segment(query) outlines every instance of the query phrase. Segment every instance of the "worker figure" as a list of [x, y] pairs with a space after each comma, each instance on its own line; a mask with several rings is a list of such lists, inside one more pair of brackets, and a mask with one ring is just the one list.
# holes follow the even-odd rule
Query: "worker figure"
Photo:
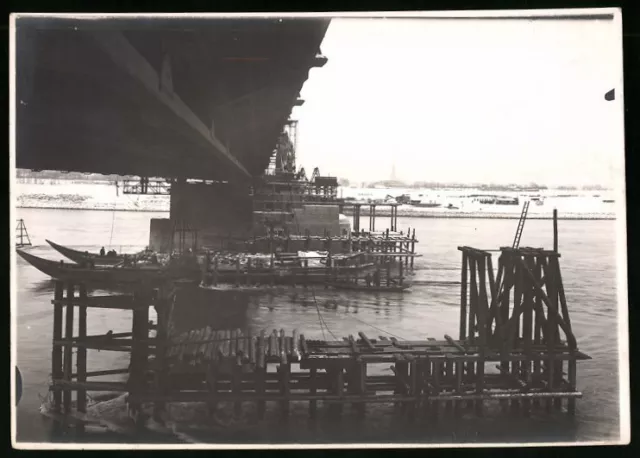
[[100, 251], [100, 256], [103, 257], [105, 256], [105, 250], [104, 246], [103, 246]]
[[366, 280], [367, 287], [370, 287], [372, 282], [372, 277], [370, 273], [367, 273], [365, 277], [365, 282]]

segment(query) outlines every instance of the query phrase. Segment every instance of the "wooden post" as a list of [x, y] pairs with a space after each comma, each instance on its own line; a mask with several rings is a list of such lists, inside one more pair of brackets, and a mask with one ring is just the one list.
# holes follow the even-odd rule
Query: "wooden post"
[[418, 387], [417, 360], [413, 358], [410, 360], [408, 368], [409, 384], [409, 391], [408, 395], [415, 399], [408, 404], [409, 413], [409, 420], [414, 422], [416, 414], [418, 402], [417, 398], [419, 394], [417, 390]]
[[[558, 333], [558, 324], [557, 320], [558, 304], [558, 292], [556, 286], [556, 275], [552, 265], [547, 264], [544, 268], [545, 282], [547, 289], [547, 294], [550, 301], [553, 306], [554, 312], [549, 306], [547, 309], [548, 315], [545, 336], [548, 354], [551, 356], [555, 354], [556, 337]], [[552, 392], [556, 387], [556, 380], [558, 379], [556, 371], [557, 365], [553, 359], [549, 358], [546, 362], [548, 389]], [[547, 402], [547, 410], [551, 409], [552, 405], [559, 409], [561, 401], [558, 397], [558, 399], [549, 399]]]
[[[484, 377], [485, 353], [487, 344], [486, 339], [487, 294], [486, 287], [486, 257], [482, 256], [479, 260], [478, 268], [480, 292], [479, 293], [479, 299], [477, 305], [479, 352], [479, 359], [476, 372], [476, 393], [480, 395], [484, 394]], [[484, 403], [480, 398], [476, 403], [476, 414], [482, 417]]]
[[[529, 387], [532, 379], [532, 354], [531, 349], [533, 342], [533, 286], [527, 277], [524, 283], [523, 310], [523, 325], [522, 329], [524, 342], [523, 342], [525, 354], [527, 355], [527, 359], [521, 363], [521, 368], [522, 376]], [[525, 259], [526, 265], [534, 272], [536, 271], [535, 266], [535, 259], [528, 255]], [[526, 398], [523, 403], [525, 414], [528, 415], [531, 408], [531, 401]]]
[[[66, 343], [64, 353], [64, 380], [71, 383], [72, 377], [73, 347], [72, 343], [74, 326], [74, 305], [73, 305], [75, 290], [73, 283], [69, 282], [67, 285], [67, 301], [65, 317], [65, 339]], [[72, 391], [68, 387], [63, 390], [63, 403], [64, 413], [67, 414], [71, 413]]]
[[[571, 391], [576, 391], [577, 379], [577, 372], [575, 355], [572, 355], [572, 359], [568, 361], [568, 380]], [[575, 415], [576, 402], [574, 398], [569, 398], [568, 403], [567, 410], [569, 415]]]
[[[332, 368], [334, 391], [335, 395], [342, 399], [344, 392], [344, 370], [342, 366], [337, 366]], [[331, 411], [334, 416], [342, 414], [343, 408], [343, 402], [340, 400], [331, 405]]]
[[[395, 368], [394, 370], [396, 377], [396, 388], [394, 392], [395, 394], [404, 395], [408, 395], [407, 388], [405, 382], [408, 378], [409, 365], [404, 356], [400, 356], [399, 358], [396, 358]], [[407, 403], [403, 402], [396, 402], [395, 405], [399, 407], [403, 413], [406, 411]]]
[[420, 393], [424, 395], [421, 411], [423, 417], [428, 419], [428, 415], [431, 404], [429, 398], [432, 393], [432, 389], [430, 384], [432, 375], [432, 364], [431, 360], [428, 356], [422, 360], [420, 365], [421, 369], [420, 375], [421, 381], [422, 393]]
[[[560, 294], [561, 284], [559, 263], [557, 259], [549, 257], [547, 260], [546, 276], [550, 276], [553, 287], [550, 293], [550, 299], [555, 311], [555, 327], [554, 346], [560, 342], [560, 334], [558, 322], [563, 308], [560, 299]], [[555, 386], [558, 387], [563, 383], [563, 371], [564, 362], [561, 360], [551, 362], [554, 366]], [[554, 399], [554, 407], [558, 410], [562, 410], [562, 398], [559, 397]], [[569, 328], [570, 330], [570, 322], [566, 321]], [[569, 340], [569, 336], [567, 336], [567, 340]], [[569, 318], [567, 313], [566, 317]], [[554, 354], [556, 353], [554, 349]]]
[[[542, 342], [542, 321], [543, 317], [542, 308], [542, 300], [539, 294], [536, 294], [532, 306], [534, 310], [534, 321], [533, 344], [539, 346]], [[533, 362], [532, 378], [537, 385], [541, 379], [541, 363], [540, 359], [536, 357]], [[540, 257], [535, 257], [535, 267], [534, 274], [536, 278], [540, 278], [542, 266]], [[538, 407], [540, 403], [539, 399], [535, 399], [531, 402], [534, 407]]]
[[[415, 254], [415, 239], [416, 241], [415, 234], [415, 228], [414, 228], [412, 233], [411, 252], [412, 255]], [[415, 257], [411, 256], [410, 263], [412, 270], [414, 266], [414, 258]]]
[[[242, 377], [241, 366], [234, 365], [232, 368], [231, 380], [232, 384], [232, 393], [236, 396], [236, 400], [234, 403], [234, 413], [237, 417], [241, 415], [242, 409], [242, 403], [239, 399], [241, 398], [241, 387]], [[238, 354], [239, 352], [235, 353]]]
[[[358, 393], [362, 396], [366, 396], [366, 380], [367, 364], [361, 361], [358, 361], [357, 364], [358, 378], [357, 376], [358, 384]], [[359, 403], [357, 410], [359, 418], [364, 418], [366, 405], [365, 403]]]
[[240, 283], [240, 260], [238, 257], [236, 260], [236, 276], [235, 283], [236, 287], [238, 287]]
[[[132, 327], [132, 343], [131, 358], [130, 381], [130, 394], [137, 395], [144, 392], [146, 387], [146, 378], [148, 359], [148, 329], [149, 307], [145, 300], [146, 299], [141, 292], [134, 293], [134, 303]], [[140, 402], [136, 401], [130, 403], [131, 409], [138, 414], [136, 421], [138, 427], [141, 427], [144, 423], [141, 406]]]
[[475, 337], [475, 333], [477, 314], [478, 294], [476, 276], [476, 265], [477, 261], [474, 256], [469, 256], [470, 286], [470, 300], [469, 305], [468, 328], [467, 338], [471, 344], [475, 344], [476, 339]]
[[[505, 252], [503, 252], [499, 261], [504, 267], [504, 278], [503, 282], [504, 286], [504, 291], [501, 299], [502, 301], [498, 310], [497, 313], [503, 326], [508, 322], [510, 309], [510, 291], [514, 284], [514, 272], [515, 264], [513, 261], [513, 257]], [[509, 350], [507, 336], [502, 333], [502, 354], [506, 357]], [[509, 363], [506, 359], [501, 362], [501, 372], [506, 374], [509, 370]], [[502, 405], [505, 410], [508, 406], [508, 402], [506, 400]], [[502, 328], [500, 332], [505, 331]]]
[[[433, 386], [432, 395], [437, 398], [440, 393], [440, 380], [442, 372], [442, 362], [438, 359], [433, 360], [432, 376], [432, 384]], [[437, 423], [439, 413], [440, 401], [436, 400], [431, 402], [432, 416], [433, 421]]]
[[[77, 350], [77, 380], [80, 384], [86, 382], [87, 378], [87, 348], [81, 345]], [[86, 343], [87, 331], [87, 305], [80, 305], [78, 309], [79, 313], [78, 339], [81, 344]], [[77, 411], [83, 414], [86, 413], [86, 389], [78, 389], [77, 394]], [[86, 301], [87, 297], [87, 291], [85, 285], [80, 285], [79, 296], [81, 301]], [[84, 431], [84, 422], [78, 422], [77, 427], [77, 433], [82, 434]]]
[[[464, 370], [463, 367], [463, 363], [458, 360], [455, 364], [455, 390], [456, 394], [461, 395], [462, 393], [462, 388], [463, 374]], [[459, 417], [461, 412], [461, 408], [462, 402], [460, 401], [455, 401], [454, 412], [455, 417]]]
[[[509, 351], [519, 347], [518, 341], [520, 337], [520, 316], [523, 312], [524, 273], [522, 266], [519, 262], [515, 262], [514, 287], [514, 300], [512, 316], [517, 318], [512, 330], [507, 337]], [[518, 379], [519, 375], [520, 361], [511, 361], [511, 374], [514, 379]], [[511, 406], [512, 412], [517, 413], [520, 409], [520, 401], [516, 399], [511, 399]], [[518, 253], [513, 256], [520, 257], [519, 253]]]
[[265, 331], [262, 330], [259, 337], [258, 344], [257, 365], [256, 370], [257, 392], [259, 399], [257, 405], [258, 417], [261, 421], [264, 417], [266, 408], [266, 404], [264, 400], [266, 371], [265, 354], [267, 345]]
[[213, 286], [217, 286], [218, 276], [218, 258], [217, 255], [214, 259], [213, 279]]
[[289, 406], [290, 384], [291, 367], [289, 361], [285, 364], [281, 364], [278, 369], [278, 373], [280, 374], [281, 390], [282, 395], [286, 400], [282, 401], [282, 415], [285, 420], [289, 418]]
[[557, 213], [557, 209], [553, 208], [553, 248], [554, 252], [558, 253], [558, 236]]
[[459, 334], [459, 340], [463, 341], [466, 339], [467, 321], [467, 272], [468, 256], [465, 250], [462, 253], [461, 285], [461, 292]]
[[[217, 396], [217, 381], [218, 377], [217, 370], [217, 366], [215, 362], [210, 362], [207, 368], [207, 385], [209, 390], [210, 398], [208, 403], [209, 415], [213, 416], [217, 408], [218, 403], [215, 399]], [[218, 333], [215, 334], [218, 335]]]
[[394, 215], [393, 230], [396, 231], [397, 231], [398, 210], [398, 209], [397, 205], [393, 207], [394, 211]]
[[[310, 370], [310, 395], [315, 396], [317, 392], [317, 370], [314, 366]], [[315, 420], [317, 413], [317, 401], [314, 399], [309, 401], [309, 414], [311, 420]]]
[[394, 210], [393, 206], [391, 206], [390, 219], [390, 227], [391, 231], [394, 231]]
[[245, 281], [246, 285], [249, 285], [251, 280], [251, 272], [252, 262], [251, 258], [249, 258], [248, 257], [247, 262], [246, 283]]
[[[64, 292], [64, 283], [61, 281], [56, 281], [55, 285], [54, 300], [53, 335], [52, 356], [52, 378], [54, 382], [63, 378], [63, 359], [62, 346], [58, 342], [62, 340], [63, 305], [62, 303]], [[53, 392], [53, 410], [60, 413], [62, 401], [62, 394], [60, 390], [56, 388]]]
[[[169, 337], [168, 332], [168, 315], [169, 311], [167, 295], [164, 287], [159, 292], [157, 302], [155, 306], [157, 315], [156, 344], [155, 360], [156, 380], [156, 388], [162, 394], [166, 393], [168, 386], [167, 347]], [[157, 400], [154, 404], [154, 417], [157, 421], [161, 421], [161, 415], [165, 408], [165, 403]]]
[[[447, 358], [444, 365], [445, 371], [445, 379], [447, 386], [455, 385], [454, 378], [454, 368], [453, 361]], [[453, 409], [453, 401], [450, 400], [446, 402], [446, 411], [450, 413]]]
[[373, 210], [372, 228], [372, 231], [375, 231], [376, 215], [376, 206], [375, 204], [372, 206]]

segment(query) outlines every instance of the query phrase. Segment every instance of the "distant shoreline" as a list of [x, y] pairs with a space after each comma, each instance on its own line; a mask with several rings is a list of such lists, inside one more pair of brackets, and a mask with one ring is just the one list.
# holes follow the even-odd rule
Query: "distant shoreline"
[[[472, 214], [466, 213], [438, 213], [415, 211], [402, 211], [398, 210], [398, 217], [407, 218], [455, 219], [500, 219], [519, 220], [520, 214], [500, 214], [492, 213], [484, 214], [476, 213]], [[164, 213], [169, 214], [169, 210], [147, 209], [142, 208], [136, 209], [91, 208], [84, 208], [61, 206], [23, 206], [19, 205], [15, 208], [26, 209], [57, 210], [88, 211], [119, 212], [146, 213]], [[566, 215], [558, 214], [558, 220], [590, 221], [603, 220], [616, 220], [616, 216], [598, 215]], [[530, 215], [526, 216], [528, 220], [552, 220], [552, 215]], [[391, 217], [390, 211], [385, 212], [377, 211], [375, 217]], [[353, 216], [353, 212], [345, 212], [345, 216]], [[361, 217], [368, 216], [368, 212], [361, 212]]]

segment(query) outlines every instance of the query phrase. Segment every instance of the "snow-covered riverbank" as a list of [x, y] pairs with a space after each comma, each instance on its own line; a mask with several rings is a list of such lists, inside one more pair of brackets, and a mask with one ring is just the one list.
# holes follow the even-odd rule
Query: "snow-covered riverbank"
[[[32, 208], [121, 211], [169, 212], [170, 202], [168, 195], [124, 195], [113, 183], [67, 182], [62, 180], [36, 183], [16, 183], [14, 190], [17, 208]], [[616, 219], [616, 204], [596, 195], [583, 194], [574, 196], [557, 196], [551, 195], [543, 199], [543, 203], [539, 205], [532, 203], [529, 210], [529, 219], [547, 219], [552, 217], [553, 209], [557, 207], [560, 219]], [[521, 205], [482, 205], [469, 199], [449, 197], [446, 203], [456, 208], [437, 207], [433, 208], [417, 207], [406, 205], [398, 206], [398, 217], [445, 218], [519, 218], [521, 211]], [[389, 207], [380, 207], [376, 209], [376, 216], [390, 216]], [[368, 205], [362, 205], [361, 216], [368, 216]], [[345, 206], [345, 214], [350, 215], [350, 206]]]

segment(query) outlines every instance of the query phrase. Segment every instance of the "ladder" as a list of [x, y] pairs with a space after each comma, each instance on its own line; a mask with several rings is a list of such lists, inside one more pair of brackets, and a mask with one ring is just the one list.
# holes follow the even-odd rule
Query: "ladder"
[[521, 215], [518, 224], [512, 247], [513, 249], [517, 249], [519, 246], [523, 230], [527, 215], [530, 203], [530, 201], [528, 200], [524, 202], [524, 203]]
[[17, 240], [16, 243], [16, 247], [20, 248], [26, 246], [32, 246], [25, 224], [23, 219], [19, 219], [16, 229], [16, 236]]

